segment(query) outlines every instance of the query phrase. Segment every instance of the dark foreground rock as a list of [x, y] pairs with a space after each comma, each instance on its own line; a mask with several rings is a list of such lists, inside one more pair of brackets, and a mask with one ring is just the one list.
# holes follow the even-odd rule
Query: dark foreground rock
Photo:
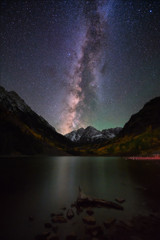
[[83, 222], [87, 224], [94, 225], [96, 222], [95, 218], [92, 216], [87, 216], [83, 217]]
[[[66, 218], [58, 214], [52, 215], [52, 224], [48, 223], [48, 227], [54, 225], [49, 232], [45, 232], [40, 235], [37, 235], [35, 239], [38, 240], [65, 240], [75, 240], [73, 239], [82, 240], [116, 240], [160, 240], [160, 218], [158, 215], [158, 208], [157, 210], [157, 214], [152, 214], [148, 216], [137, 216], [131, 219], [123, 221], [118, 219], [119, 214], [116, 219], [112, 217], [108, 219], [106, 212], [110, 213], [110, 210], [105, 210], [105, 215], [101, 218], [99, 217], [98, 208], [95, 213], [97, 218], [95, 219], [94, 213], [91, 207], [99, 207], [99, 205], [104, 207], [108, 206], [108, 201], [97, 199], [91, 198], [87, 196], [80, 190], [77, 200], [73, 206], [65, 213], [68, 217]], [[75, 222], [67, 221], [67, 218], [73, 216], [73, 214], [75, 218]], [[75, 231], [75, 233], [68, 234], [67, 230]], [[109, 202], [111, 206], [115, 206], [113, 202]], [[119, 209], [119, 205], [116, 205], [115, 209]], [[88, 215], [84, 216], [85, 211]], [[85, 209], [86, 210], [81, 213], [81, 211]], [[77, 211], [73, 210], [75, 207]], [[119, 218], [122, 219], [123, 215]], [[87, 204], [87, 210], [86, 207], [86, 202]], [[83, 215], [81, 217], [80, 213]]]

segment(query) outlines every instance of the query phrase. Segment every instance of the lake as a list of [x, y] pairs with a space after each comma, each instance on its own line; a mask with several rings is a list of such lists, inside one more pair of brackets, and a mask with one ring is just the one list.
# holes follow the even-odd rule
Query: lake
[[[140, 214], [147, 216], [152, 213], [160, 217], [160, 189], [159, 185], [160, 181], [160, 161], [139, 161], [125, 160], [124, 158], [110, 157], [70, 157], [30, 157], [8, 158], [0, 158], [0, 182], [1, 196], [0, 213], [1, 223], [0, 240], [30, 240], [34, 239], [36, 235], [46, 231], [43, 223], [50, 222], [50, 213], [56, 213], [63, 212], [62, 208], [69, 208], [76, 199], [78, 194], [78, 188], [80, 185], [82, 189], [87, 195], [112, 201], [116, 198], [124, 198], [125, 202], [121, 205], [125, 208], [123, 211], [111, 209], [94, 209], [96, 217], [99, 221], [103, 221], [107, 217], [114, 217], [118, 220], [128, 220]], [[84, 232], [83, 225], [81, 218], [77, 216], [68, 222], [70, 223], [61, 225], [59, 234], [62, 240], [69, 231], [74, 231], [83, 237]], [[33, 216], [34, 220], [30, 221], [28, 216]]]

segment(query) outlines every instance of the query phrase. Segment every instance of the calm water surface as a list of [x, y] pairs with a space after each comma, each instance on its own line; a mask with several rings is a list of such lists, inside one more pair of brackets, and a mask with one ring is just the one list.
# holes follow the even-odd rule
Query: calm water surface
[[[51, 213], [61, 212], [63, 207], [68, 207], [76, 200], [78, 192], [78, 186], [81, 186], [85, 194], [112, 201], [116, 198], [123, 198], [127, 201], [123, 203], [124, 211], [108, 209], [99, 209], [95, 210], [96, 217], [102, 220], [109, 217], [115, 217], [119, 220], [129, 219], [139, 214], [148, 215], [152, 213], [160, 216], [160, 209], [159, 205], [160, 199], [160, 162], [156, 161], [136, 161], [126, 160], [122, 158], [90, 157], [28, 157], [24, 158], [0, 158], [0, 193], [1, 195], [0, 214], [1, 223], [0, 240], [32, 240], [39, 233], [45, 232], [44, 223], [49, 222]], [[61, 234], [62, 239], [67, 232], [72, 230], [79, 231], [83, 234], [83, 228], [81, 219], [75, 217], [68, 225], [62, 224], [63, 230]], [[30, 222], [28, 218], [31, 214], [34, 218], [34, 222]], [[76, 220], [77, 224], [73, 224]]]

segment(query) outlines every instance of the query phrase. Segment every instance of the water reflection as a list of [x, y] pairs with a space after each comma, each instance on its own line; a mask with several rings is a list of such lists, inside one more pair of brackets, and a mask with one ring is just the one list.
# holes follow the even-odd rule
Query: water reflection
[[[33, 234], [41, 231], [44, 222], [48, 220], [49, 213], [57, 211], [64, 206], [69, 207], [76, 199], [78, 192], [78, 186], [80, 186], [86, 194], [100, 198], [112, 200], [118, 197], [125, 198], [124, 211], [108, 210], [100, 210], [98, 214], [102, 216], [113, 216], [119, 219], [130, 218], [138, 214], [149, 214], [153, 209], [153, 205], [156, 210], [159, 209], [160, 193], [159, 189], [160, 175], [160, 165], [153, 162], [139, 162], [129, 161], [119, 158], [93, 157], [43, 157], [37, 158], [1, 159], [0, 177], [1, 197], [1, 219], [4, 225], [2, 235], [4, 239], [11, 239], [15, 235], [17, 240], [27, 240], [32, 239]], [[28, 222], [28, 215], [32, 215], [35, 217], [34, 228], [31, 228]], [[10, 230], [8, 233], [8, 227]]]
[[73, 187], [75, 184], [75, 179], [77, 164], [75, 163], [76, 159], [74, 158], [62, 157], [60, 158], [58, 157], [54, 159], [54, 163], [56, 170], [56, 174], [57, 175], [53, 176], [54, 186], [55, 184], [54, 190], [55, 196], [56, 196], [58, 200], [58, 204], [62, 205], [65, 204], [69, 203], [73, 198], [74, 194], [73, 193]]

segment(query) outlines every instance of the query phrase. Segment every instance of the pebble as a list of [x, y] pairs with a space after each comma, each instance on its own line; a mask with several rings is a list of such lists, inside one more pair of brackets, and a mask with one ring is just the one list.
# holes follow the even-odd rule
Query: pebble
[[66, 223], [67, 222], [66, 218], [65, 218], [62, 216], [55, 216], [52, 218], [52, 222], [57, 223]]
[[76, 240], [77, 238], [76, 234], [74, 233], [72, 233], [66, 236], [66, 240]]
[[101, 226], [87, 226], [85, 230], [86, 232], [87, 233], [91, 235], [93, 237], [97, 237], [101, 235], [103, 235], [103, 230]]
[[116, 219], [115, 218], [111, 218], [109, 219], [104, 222], [104, 225], [106, 228], [110, 227], [114, 222], [115, 224]]
[[72, 209], [68, 209], [67, 213], [66, 214], [67, 218], [70, 219], [74, 217], [74, 213]]
[[83, 217], [83, 222], [87, 224], [94, 225], [96, 222], [95, 218], [92, 216], [87, 216]]
[[90, 208], [89, 207], [86, 211], [88, 215], [93, 215], [94, 213], [94, 211]]
[[119, 202], [117, 203], [121, 203], [125, 202], [125, 199], [120, 198], [116, 198], [115, 201]]

